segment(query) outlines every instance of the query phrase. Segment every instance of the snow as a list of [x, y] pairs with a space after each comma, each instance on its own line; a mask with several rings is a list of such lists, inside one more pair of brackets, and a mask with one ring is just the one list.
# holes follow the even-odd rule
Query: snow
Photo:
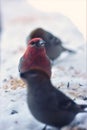
[[[20, 57], [22, 56], [26, 48], [26, 39], [29, 34], [34, 28], [38, 27], [42, 27], [47, 30], [50, 31], [57, 36], [62, 39], [63, 45], [69, 48], [73, 49], [77, 52], [74, 54], [64, 53], [57, 59], [52, 63], [52, 75], [51, 79], [53, 84], [67, 95], [73, 99], [78, 103], [83, 103], [87, 104], [87, 66], [86, 59], [87, 45], [85, 40], [84, 39], [82, 34], [71, 21], [71, 20], [61, 14], [55, 13], [44, 13], [37, 10], [28, 4], [27, 3], [27, 2], [23, 0], [19, 1], [15, 0], [16, 1], [10, 0], [3, 0], [1, 4], [2, 4], [3, 31], [1, 39], [1, 79], [0, 84], [1, 82], [0, 91], [0, 130], [42, 130], [40, 129], [44, 127], [44, 124], [42, 124], [34, 119], [34, 118], [31, 114], [27, 106], [26, 98], [27, 96], [27, 90], [26, 86], [20, 78], [18, 70], [18, 66]], [[83, 113], [79, 114], [78, 114], [72, 124], [73, 124], [73, 130], [76, 126], [77, 128], [76, 130], [80, 128], [83, 128], [87, 129], [87, 115], [86, 113], [82, 114]], [[65, 127], [66, 130], [70, 129], [71, 123], [66, 129]], [[49, 128], [48, 126], [48, 129], [53, 130], [56, 128]]]

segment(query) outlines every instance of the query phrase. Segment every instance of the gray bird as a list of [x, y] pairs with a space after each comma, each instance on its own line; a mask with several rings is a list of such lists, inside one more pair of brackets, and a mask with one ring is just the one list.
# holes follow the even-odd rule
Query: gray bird
[[38, 29], [33, 30], [30, 34], [27, 39], [27, 45], [29, 41], [29, 40], [33, 38], [38, 38], [38, 37], [43, 39], [46, 43], [45, 45], [46, 51], [46, 52], [48, 56], [51, 60], [54, 60], [62, 54], [62, 52], [63, 52], [67, 51], [71, 53], [75, 53], [75, 51], [73, 50], [68, 49], [62, 46], [62, 42], [59, 38], [55, 36], [51, 33], [41, 28], [36, 28]]
[[[27, 86], [27, 92], [28, 90], [27, 96], [27, 100], [28, 106], [32, 114], [35, 118], [41, 122], [47, 124], [45, 125], [49, 125], [60, 128], [67, 125], [72, 122], [76, 115], [77, 114], [81, 112], [87, 112], [83, 109], [87, 107], [87, 105], [84, 104], [82, 105], [77, 104], [71, 99], [62, 92], [57, 89], [51, 82], [50, 77], [51, 79], [51, 66], [50, 61], [46, 54], [44, 41], [40, 38], [35, 38], [30, 41], [28, 46], [27, 49], [24, 54], [21, 58], [19, 64], [19, 70], [21, 78], [26, 82]], [[45, 126], [43, 130], [47, 129], [46, 128]]]

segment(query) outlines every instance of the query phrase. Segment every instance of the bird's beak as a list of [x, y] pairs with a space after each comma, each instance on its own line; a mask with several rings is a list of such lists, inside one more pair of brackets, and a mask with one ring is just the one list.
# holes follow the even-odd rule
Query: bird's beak
[[39, 44], [41, 45], [39, 46], [45, 46], [46, 42], [44, 40], [40, 40]]

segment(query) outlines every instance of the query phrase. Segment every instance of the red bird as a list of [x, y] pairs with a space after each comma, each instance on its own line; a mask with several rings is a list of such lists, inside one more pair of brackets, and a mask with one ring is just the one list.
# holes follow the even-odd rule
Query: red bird
[[[35, 38], [30, 41], [26, 51], [20, 60], [19, 68], [20, 76], [24, 79], [27, 84], [28, 93], [27, 94], [27, 100], [29, 108], [32, 114], [35, 118], [41, 122], [45, 123], [45, 124], [60, 128], [71, 123], [76, 115], [77, 114], [81, 112], [87, 112], [83, 109], [87, 107], [87, 105], [79, 105], [77, 104], [67, 96], [53, 86], [50, 79], [51, 77], [51, 66], [50, 61], [46, 54], [44, 41], [40, 38]], [[46, 128], [45, 126], [43, 130], [47, 129]]]

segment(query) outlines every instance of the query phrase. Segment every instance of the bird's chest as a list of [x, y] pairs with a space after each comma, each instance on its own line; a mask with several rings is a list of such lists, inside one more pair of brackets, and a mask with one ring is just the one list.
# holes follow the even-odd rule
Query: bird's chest
[[46, 99], [48, 98], [45, 97], [45, 93], [43, 92], [38, 91], [30, 93], [32, 92], [30, 91], [29, 90], [28, 94], [27, 98], [28, 96], [27, 100], [29, 108], [31, 112], [37, 119], [42, 117], [44, 116], [42, 116], [44, 112], [47, 108], [48, 107], [48, 103], [46, 103]]

